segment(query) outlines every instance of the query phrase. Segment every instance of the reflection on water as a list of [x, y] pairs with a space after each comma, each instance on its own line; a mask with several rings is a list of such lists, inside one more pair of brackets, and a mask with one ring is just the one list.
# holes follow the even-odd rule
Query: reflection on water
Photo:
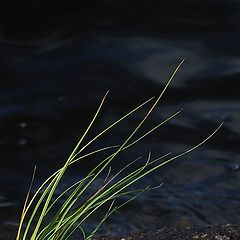
[[[158, 36], [123, 36], [98, 33], [69, 39], [40, 51], [24, 51], [2, 47], [0, 100], [0, 128], [1, 132], [0, 145], [1, 162], [0, 179], [1, 190], [0, 194], [1, 224], [10, 225], [17, 222], [16, 216], [22, 203], [34, 164], [38, 165], [36, 186], [64, 161], [92, 115], [101, 97], [110, 88], [110, 94], [105, 109], [93, 131], [95, 133], [133, 107], [148, 98], [159, 93], [174, 67], [183, 58], [187, 58], [186, 63], [174, 81], [161, 103], [153, 114], [146, 127], [150, 127], [183, 107], [183, 113], [166, 126], [154, 133], [134, 149], [123, 155], [124, 159], [132, 160], [142, 154], [146, 155], [149, 148], [157, 156], [168, 151], [178, 152], [199, 142], [224, 120], [224, 126], [218, 134], [200, 150], [175, 162], [149, 177], [139, 184], [146, 185], [157, 185], [163, 182], [163, 187], [155, 191], [147, 193], [123, 209], [110, 221], [103, 232], [110, 232], [117, 235], [123, 231], [148, 230], [164, 225], [171, 226], [230, 223], [237, 224], [240, 219], [240, 176], [239, 171], [240, 157], [238, 148], [240, 129], [239, 124], [240, 116], [239, 93], [236, 85], [240, 72], [240, 60], [238, 55], [230, 51], [232, 46], [219, 41], [221, 34], [182, 35], [180, 40], [175, 35], [165, 38]], [[104, 141], [106, 145], [120, 143], [144, 112], [140, 111], [127, 122], [115, 129]], [[68, 175], [65, 183], [69, 183], [84, 175], [87, 169], [96, 163], [96, 158], [83, 163]], [[232, 43], [236, 45], [239, 36], [236, 35]], [[10, 208], [12, 213], [6, 213]]]

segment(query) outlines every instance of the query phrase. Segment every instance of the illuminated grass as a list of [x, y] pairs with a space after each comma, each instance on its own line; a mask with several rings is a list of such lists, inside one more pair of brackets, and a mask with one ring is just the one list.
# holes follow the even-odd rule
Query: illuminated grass
[[[163, 156], [153, 159], [149, 150], [148, 158], [144, 164], [129, 173], [125, 174], [127, 169], [135, 163], [138, 159], [131, 162], [111, 177], [111, 162], [122, 152], [136, 144], [145, 137], [176, 116], [182, 111], [180, 110], [173, 114], [163, 121], [134, 140], [133, 138], [148, 118], [161, 99], [175, 75], [184, 61], [182, 61], [175, 70], [165, 86], [157, 98], [151, 98], [138, 106], [110, 125], [88, 142], [86, 144], [82, 144], [92, 126], [95, 122], [102, 108], [108, 93], [105, 94], [92, 120], [78, 142], [75, 148], [63, 166], [49, 177], [36, 191], [30, 200], [31, 188], [35, 173], [35, 169], [29, 192], [26, 198], [21, 216], [16, 240], [63, 240], [70, 239], [76, 231], [80, 231], [85, 240], [91, 240], [104, 221], [119, 208], [133, 200], [140, 194], [154, 188], [147, 187], [129, 191], [129, 187], [139, 180], [152, 172], [157, 170], [172, 161], [182, 156], [187, 154], [202, 145], [218, 131], [222, 124], [221, 124], [207, 137], [191, 148], [179, 154], [175, 155], [167, 153]], [[108, 131], [119, 123], [144, 106], [151, 103], [149, 109], [142, 119], [121, 144], [116, 146], [107, 146], [88, 153], [83, 153], [90, 145], [104, 135]], [[110, 149], [112, 152], [96, 166], [82, 179], [70, 186], [55, 199], [54, 194], [61, 180], [69, 166], [84, 159], [102, 152], [108, 153]], [[96, 226], [96, 227], [91, 233], [87, 235], [82, 225], [89, 220], [87, 219], [101, 207], [106, 204], [109, 206], [108, 211]], [[81, 199], [86, 191], [94, 182], [99, 180], [100, 174], [107, 170], [109, 171], [101, 187], [86, 200], [79, 203], [79, 199]], [[118, 206], [115, 200], [122, 196], [128, 196], [128, 200]], [[66, 198], [61, 206], [57, 203], [64, 195]]]

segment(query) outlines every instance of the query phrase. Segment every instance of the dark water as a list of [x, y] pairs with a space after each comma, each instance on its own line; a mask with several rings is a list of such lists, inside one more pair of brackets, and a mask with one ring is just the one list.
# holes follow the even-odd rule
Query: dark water
[[[124, 163], [143, 155], [139, 164], [146, 161], [148, 150], [152, 150], [154, 157], [170, 151], [177, 153], [192, 146], [200, 141], [224, 121], [224, 126], [204, 147], [174, 162], [148, 177], [136, 186], [158, 185], [163, 182], [163, 187], [145, 194], [119, 211], [103, 228], [102, 233], [109, 233], [119, 235], [123, 232], [154, 229], [163, 226], [212, 225], [229, 223], [238, 224], [240, 220], [240, 156], [239, 152], [240, 128], [240, 109], [239, 86], [240, 69], [239, 32], [233, 29], [225, 32], [205, 31], [178, 33], [135, 32], [93, 31], [86, 34], [76, 34], [70, 37], [57, 37], [48, 41], [29, 44], [29, 49], [25, 45], [1, 44], [0, 120], [1, 133], [0, 144], [1, 167], [0, 174], [0, 213], [2, 225], [11, 226], [17, 223], [19, 213], [34, 165], [38, 165], [36, 185], [63, 163], [86, 126], [105, 92], [110, 90], [106, 105], [91, 133], [93, 135], [135, 106], [150, 97], [159, 94], [171, 73], [183, 57], [186, 61], [164, 97], [146, 124], [145, 129], [149, 128], [174, 112], [183, 108], [183, 112], [168, 124], [154, 133], [122, 156]], [[94, 147], [121, 143], [145, 112], [141, 110], [114, 130]], [[67, 177], [65, 184], [71, 183], [85, 174], [87, 170], [98, 161], [94, 158], [89, 161], [83, 162], [73, 169]], [[122, 165], [116, 161], [113, 167], [117, 169]]]

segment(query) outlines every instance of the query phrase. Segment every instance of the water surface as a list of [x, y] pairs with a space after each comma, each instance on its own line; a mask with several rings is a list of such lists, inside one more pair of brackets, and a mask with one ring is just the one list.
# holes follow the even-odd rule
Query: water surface
[[[92, 117], [103, 95], [110, 90], [104, 109], [91, 133], [91, 137], [132, 108], [150, 97], [158, 95], [177, 64], [185, 57], [186, 62], [146, 124], [143, 131], [150, 128], [176, 111], [183, 109], [182, 113], [169, 123], [141, 142], [134, 148], [122, 155], [113, 165], [113, 169], [118, 170], [123, 164], [142, 156], [136, 166], [145, 162], [150, 148], [154, 156], [159, 156], [169, 151], [176, 153], [185, 150], [198, 143], [211, 133], [220, 123], [224, 122], [224, 126], [204, 147], [172, 163], [138, 183], [136, 187], [164, 185], [157, 190], [146, 193], [122, 209], [103, 227], [102, 232], [119, 235], [123, 232], [143, 230], [147, 231], [163, 226], [212, 225], [231, 223], [238, 224], [240, 220], [240, 156], [238, 147], [240, 136], [240, 104], [238, 84], [240, 73], [240, 61], [238, 48], [239, 36], [236, 32], [223, 33], [217, 32], [182, 33], [181, 35], [133, 34], [94, 31], [90, 33], [58, 39], [53, 43], [42, 44], [40, 48], [32, 49], [2, 45], [1, 50], [0, 127], [1, 131], [0, 146], [1, 161], [0, 180], [0, 204], [1, 224], [8, 226], [15, 225], [31, 176], [34, 165], [37, 165], [36, 185], [63, 163]], [[132, 116], [94, 146], [96, 147], [121, 143], [144, 114], [144, 109]], [[71, 170], [61, 188], [83, 176], [100, 159], [90, 158]], [[105, 213], [103, 209], [96, 218]], [[91, 219], [89, 226], [95, 222]], [[98, 182], [92, 188], [98, 187]]]

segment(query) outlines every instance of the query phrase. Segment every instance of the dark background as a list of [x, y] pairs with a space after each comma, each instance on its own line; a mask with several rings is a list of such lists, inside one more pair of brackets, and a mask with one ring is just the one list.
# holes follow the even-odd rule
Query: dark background
[[[238, 224], [240, 215], [239, 136], [240, 132], [239, 77], [240, 73], [239, 22], [240, 1], [234, 0], [211, 0], [195, 1], [185, 0], [153, 1], [115, 1], [111, 0], [95, 1], [63, 1], [8, 1], [0, 4], [0, 143], [0, 200], [1, 232], [14, 233], [24, 198], [34, 165], [38, 165], [36, 185], [63, 163], [86, 126], [105, 92], [110, 91], [105, 107], [93, 130], [92, 135], [149, 97], [159, 94], [174, 68], [184, 57], [186, 61], [161, 102], [146, 125], [147, 129], [177, 110], [183, 108], [183, 113], [165, 127], [150, 136], [133, 149], [121, 157], [127, 162], [143, 154], [143, 163], [150, 148], [156, 157], [169, 150], [176, 152], [189, 148], [203, 139], [224, 120], [224, 125], [220, 132], [201, 149], [175, 162], [147, 178], [138, 185], [157, 185], [164, 181], [163, 187], [154, 192], [148, 193], [121, 210], [117, 215], [107, 222], [101, 233], [119, 235], [123, 232], [144, 230], [148, 231], [163, 226]], [[120, 143], [144, 113], [140, 111], [104, 138], [97, 146]], [[70, 171], [65, 183], [71, 183], [85, 174], [88, 169], [98, 160], [93, 158], [90, 162], [85, 162]], [[121, 163], [115, 162], [115, 168], [120, 167]], [[95, 220], [89, 221], [89, 228]], [[10, 239], [10, 234], [3, 238]]]

